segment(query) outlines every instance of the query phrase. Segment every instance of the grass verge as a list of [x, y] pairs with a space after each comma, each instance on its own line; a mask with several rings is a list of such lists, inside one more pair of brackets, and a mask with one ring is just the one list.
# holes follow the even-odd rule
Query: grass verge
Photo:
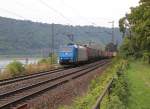
[[130, 63], [130, 67], [127, 71], [127, 75], [129, 82], [131, 96], [129, 98], [129, 109], [150, 109], [150, 65], [144, 63], [139, 61], [133, 61], [131, 62]]
[[129, 62], [129, 66], [125, 69], [121, 75], [120, 74], [118, 75], [117, 73], [117, 77], [116, 77], [114, 82], [113, 83], [112, 88], [109, 99], [106, 97], [102, 106], [102, 109], [150, 109], [150, 65], [144, 63], [140, 61], [130, 60]]

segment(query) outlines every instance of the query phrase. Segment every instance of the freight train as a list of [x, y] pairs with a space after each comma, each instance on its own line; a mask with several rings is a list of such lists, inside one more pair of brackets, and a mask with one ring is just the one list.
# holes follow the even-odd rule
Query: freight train
[[73, 44], [69, 45], [68, 45], [61, 47], [60, 46], [59, 55], [59, 63], [62, 65], [77, 65], [85, 63], [87, 63], [101, 59], [108, 58], [114, 57], [113, 56], [113, 52], [104, 51], [99, 49], [96, 49], [96, 48], [85, 45], [85, 46]]

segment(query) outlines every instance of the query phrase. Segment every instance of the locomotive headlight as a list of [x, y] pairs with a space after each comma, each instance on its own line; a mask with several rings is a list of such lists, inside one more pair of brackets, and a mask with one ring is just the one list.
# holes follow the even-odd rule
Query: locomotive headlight
[[68, 55], [67, 51], [65, 54], [66, 55]]

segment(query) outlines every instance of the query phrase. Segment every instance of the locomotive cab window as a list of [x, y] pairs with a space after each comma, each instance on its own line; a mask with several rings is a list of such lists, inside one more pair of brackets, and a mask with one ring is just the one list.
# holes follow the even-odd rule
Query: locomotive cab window
[[70, 47], [61, 47], [60, 50], [60, 52], [72, 52], [72, 48]]

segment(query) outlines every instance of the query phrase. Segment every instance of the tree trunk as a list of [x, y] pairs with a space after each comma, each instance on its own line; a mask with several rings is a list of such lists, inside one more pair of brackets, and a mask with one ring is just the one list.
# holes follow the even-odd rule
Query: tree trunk
[[149, 65], [150, 63], [150, 55], [148, 58], [149, 63], [148, 61]]
[[125, 36], [125, 32], [123, 32], [122, 38], [123, 40]]

